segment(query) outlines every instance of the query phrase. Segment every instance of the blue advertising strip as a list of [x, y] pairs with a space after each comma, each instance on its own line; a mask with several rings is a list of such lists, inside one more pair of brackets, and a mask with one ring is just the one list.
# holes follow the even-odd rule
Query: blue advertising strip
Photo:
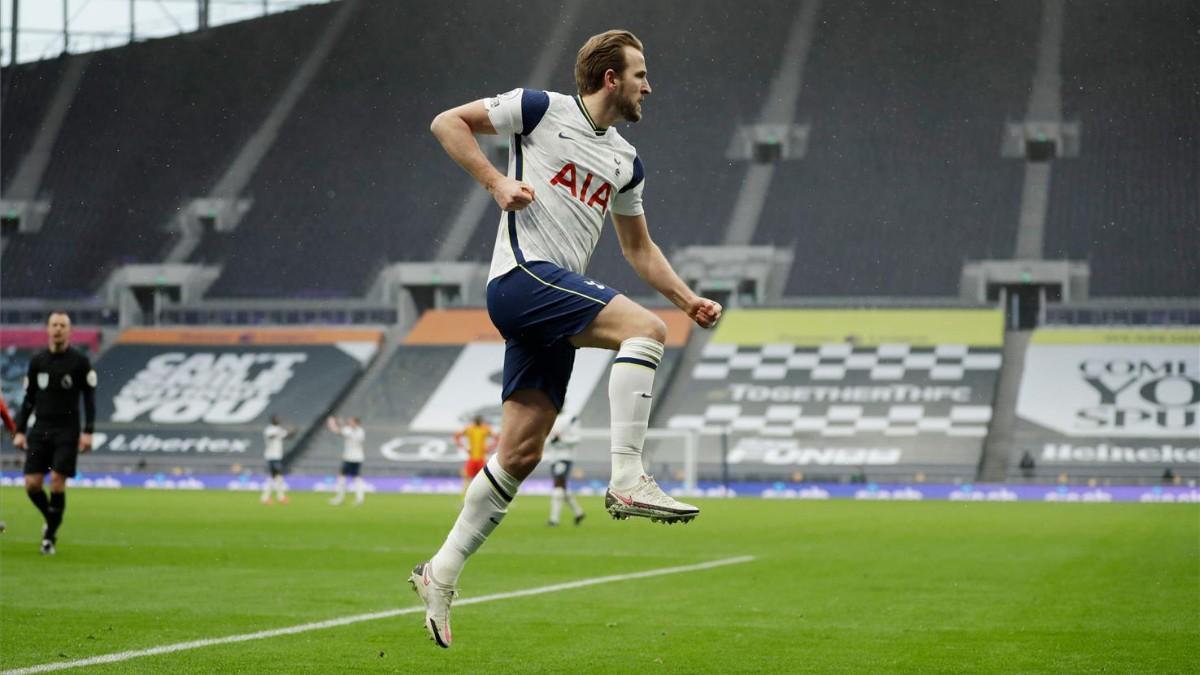
[[[1113, 502], [1157, 503], [1200, 503], [1200, 488], [1181, 486], [1082, 486], [974, 484], [878, 484], [737, 482], [727, 487], [715, 482], [702, 481], [693, 492], [684, 494], [680, 483], [663, 483], [664, 489], [677, 496], [736, 497], [795, 500], [921, 501], [1106, 503]], [[265, 476], [260, 474], [223, 474], [182, 475], [114, 472], [79, 475], [69, 481], [69, 486], [78, 488], [261, 491]], [[388, 476], [366, 476], [368, 492], [419, 494], [460, 494], [462, 486], [461, 479], [456, 477], [434, 478]], [[335, 476], [291, 475], [286, 478], [290, 489], [295, 491], [332, 492], [335, 488]], [[549, 495], [552, 487], [550, 479], [536, 478], [522, 483], [521, 494]], [[602, 496], [607, 485], [598, 481], [590, 481], [572, 488], [577, 496]], [[0, 477], [0, 487], [23, 487], [23, 476], [16, 472], [4, 472]]]

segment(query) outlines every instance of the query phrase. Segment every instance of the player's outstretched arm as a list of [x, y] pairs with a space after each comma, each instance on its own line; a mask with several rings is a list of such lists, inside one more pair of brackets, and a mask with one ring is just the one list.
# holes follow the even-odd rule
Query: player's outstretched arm
[[704, 328], [711, 328], [716, 324], [722, 314], [722, 306], [715, 301], [696, 295], [676, 273], [657, 245], [650, 237], [645, 215], [627, 216], [613, 212], [613, 220], [623, 255], [640, 277], [685, 313], [696, 323]]
[[486, 157], [475, 138], [476, 133], [493, 135], [497, 133], [489, 117], [483, 100], [479, 100], [444, 111], [436, 116], [431, 124], [430, 130], [448, 154], [453, 159], [489, 192], [504, 211], [522, 210], [535, 199], [534, 189], [529, 184], [510, 178], [496, 169]]

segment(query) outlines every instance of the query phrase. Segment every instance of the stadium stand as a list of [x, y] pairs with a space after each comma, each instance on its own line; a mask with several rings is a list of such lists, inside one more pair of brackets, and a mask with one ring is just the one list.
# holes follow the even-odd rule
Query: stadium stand
[[1062, 64], [1064, 117], [1081, 122], [1082, 149], [1078, 157], [1055, 162], [1046, 237], [1046, 256], [1091, 260], [1093, 296], [1195, 296], [1200, 289], [1200, 246], [1196, 246], [1200, 213], [1200, 92], [1196, 64], [1200, 62], [1200, 44], [1195, 35], [1200, 20], [1196, 4], [1183, 0], [1156, 3], [1154, 12], [1135, 2], [1067, 3], [1067, 27]]
[[19, 164], [15, 159], [23, 157], [32, 143], [39, 124], [55, 92], [57, 83], [66, 65], [66, 58], [55, 58], [37, 62], [18, 68], [4, 68], [0, 74], [0, 121], [4, 127], [0, 139], [3, 143], [4, 162], [0, 162], [0, 182], [6, 195]]
[[307, 436], [320, 427], [325, 416], [376, 354], [382, 331], [370, 329], [313, 328], [278, 330], [135, 329], [124, 331], [115, 345], [106, 350], [94, 365], [105, 384], [97, 399], [96, 447], [86, 466], [107, 470], [198, 471], [241, 473], [242, 468], [261, 471], [264, 429], [274, 414], [291, 433], [285, 443], [285, 452], [293, 453]]
[[720, 472], [724, 452], [731, 477], [753, 480], [789, 480], [798, 473], [817, 479], [894, 479], [969, 480], [974, 478], [992, 414], [992, 404], [1001, 362], [1002, 316], [997, 310], [785, 310], [731, 310], [696, 359], [687, 361], [671, 399], [658, 414], [670, 428], [703, 431], [700, 464], [707, 476]]
[[762, 214], [755, 243], [792, 247], [795, 255], [787, 295], [954, 295], [965, 258], [1010, 257], [1015, 236], [1021, 181], [1021, 162], [1000, 158], [999, 145], [1005, 120], [1020, 114], [1033, 69], [1040, 3], [824, 3], [797, 113], [812, 126], [805, 158], [780, 164]]
[[1200, 477], [1200, 332], [1183, 328], [1044, 328], [1034, 331], [1027, 350], [1016, 409], [1013, 450], [1009, 455], [1008, 478], [1012, 480], [1065, 481], [1076, 480], [1157, 482], [1168, 474], [1193, 481]]
[[256, 202], [235, 231], [206, 239], [192, 260], [223, 264], [223, 273], [208, 293], [215, 297], [341, 297], [362, 295], [386, 261], [430, 260], [443, 229], [458, 205], [447, 201], [467, 179], [427, 131], [431, 120], [441, 109], [518, 85], [513, 74], [526, 72], [537, 48], [537, 40], [511, 40], [482, 60], [476, 51], [446, 48], [455, 44], [482, 44], [495, 39], [496, 26], [520, 20], [522, 33], [540, 35], [555, 15], [550, 2], [539, 2], [448, 6], [437, 2], [399, 3], [363, 2], [333, 52], [288, 121], [248, 188]]
[[[40, 191], [53, 202], [41, 233], [14, 237], [3, 252], [2, 284], [8, 297], [82, 297], [95, 293], [115, 264], [160, 261], [172, 236], [169, 227], [179, 208], [189, 200], [206, 192], [264, 113], [317, 30], [326, 22], [331, 6], [316, 6], [255, 21], [226, 25], [198, 35], [143, 42], [94, 54], [66, 119]], [[14, 68], [10, 78], [25, 80], [48, 67], [37, 64]], [[37, 127], [37, 118], [13, 120], [14, 129], [31, 134]], [[5, 145], [6, 165], [20, 162]], [[20, 107], [14, 115], [34, 112]]]

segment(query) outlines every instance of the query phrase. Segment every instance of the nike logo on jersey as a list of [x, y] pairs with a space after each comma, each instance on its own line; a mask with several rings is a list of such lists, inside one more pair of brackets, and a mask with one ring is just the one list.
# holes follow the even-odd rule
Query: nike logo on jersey
[[640, 397], [644, 398], [645, 399], [652, 399], [652, 396], [648, 394], [644, 393], [639, 393]]
[[576, 140], [571, 137], [567, 136], [563, 133], [561, 131], [558, 133], [558, 137], [567, 140]]
[[[550, 186], [558, 186], [568, 191], [572, 197], [577, 199], [590, 207], [599, 206], [602, 216], [606, 213], [613, 186], [601, 179], [596, 189], [589, 194], [591, 186], [596, 177], [592, 174], [578, 169], [574, 163], [567, 163], [550, 181]], [[582, 173], [585, 177], [580, 185], [577, 179], [577, 173]]]

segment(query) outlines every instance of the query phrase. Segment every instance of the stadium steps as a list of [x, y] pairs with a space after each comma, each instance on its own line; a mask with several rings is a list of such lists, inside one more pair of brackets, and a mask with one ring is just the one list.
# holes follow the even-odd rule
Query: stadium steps
[[[769, 92], [765, 99], [760, 119], [762, 124], [788, 128], [795, 122], [797, 102], [802, 87], [805, 65], [811, 49], [818, 19], [819, 0], [807, 0], [796, 11], [785, 46], [781, 54], [778, 69], [771, 79]], [[773, 180], [775, 164], [750, 162], [746, 168], [725, 235], [724, 244], [730, 246], [751, 245]]]
[[977, 478], [978, 482], [1001, 482], [1005, 480], [1014, 442], [1014, 430], [1016, 422], [1016, 405], [1024, 368], [1025, 356], [1033, 331], [1007, 331], [1005, 335], [1001, 369], [993, 404], [993, 414], [985, 440]]
[[[245, 141], [236, 157], [229, 165], [208, 196], [209, 200], [237, 200], [245, 191], [248, 184], [279, 136], [280, 130], [328, 58], [331, 51], [340, 38], [358, 5], [358, 0], [346, 0], [317, 40], [315, 45], [298, 67], [286, 88], [279, 96], [270, 112], [255, 132]], [[204, 232], [202, 228], [183, 227], [178, 241], [166, 257], [166, 262], [179, 263], [186, 262], [199, 245]]]
[[55, 144], [90, 60], [90, 55], [84, 55], [68, 59], [55, 93], [39, 126], [31, 148], [21, 160], [18, 170], [6, 192], [6, 199], [29, 200], [36, 199], [40, 191], [43, 177], [50, 162]]
[[[1061, 89], [1062, 76], [1061, 65], [1064, 0], [1048, 0], [1044, 5], [1035, 74], [1027, 109], [1026, 124], [1049, 123], [1057, 126], [1062, 120]], [[1023, 259], [1041, 259], [1043, 254], [1045, 226], [1050, 196], [1051, 167], [1049, 162], [1026, 161], [1024, 175], [1015, 251], [1015, 257]]]

